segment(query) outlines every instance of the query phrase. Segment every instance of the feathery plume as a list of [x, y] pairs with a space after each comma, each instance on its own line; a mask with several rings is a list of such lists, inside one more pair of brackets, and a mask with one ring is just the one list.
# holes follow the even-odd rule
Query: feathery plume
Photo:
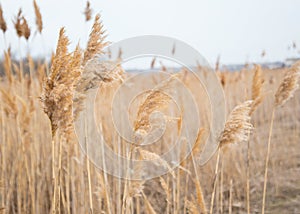
[[28, 40], [30, 36], [31, 32], [26, 19], [25, 18], [22, 14], [22, 9], [20, 8], [18, 13], [16, 17], [15, 16], [14, 26], [17, 34], [20, 39], [23, 35], [27, 41]]
[[3, 32], [4, 33], [5, 33], [7, 29], [7, 25], [5, 20], [3, 16], [3, 12], [1, 4], [0, 7], [0, 28]]
[[254, 101], [250, 100], [241, 104], [234, 108], [229, 117], [225, 125], [225, 127], [221, 135], [220, 140], [220, 147], [225, 146], [225, 145], [234, 143], [243, 142], [247, 141], [249, 137], [249, 133], [252, 129], [253, 127], [251, 123], [249, 122], [251, 118], [250, 115], [251, 107]]
[[12, 68], [11, 70], [12, 66], [12, 62], [11, 58], [10, 51], [5, 51], [4, 54], [4, 61], [3, 63], [5, 75], [8, 80], [11, 85], [13, 81]]
[[252, 100], [254, 100], [259, 97], [260, 97], [261, 93], [262, 86], [264, 82], [263, 77], [262, 79], [261, 66], [257, 65], [255, 65], [255, 72], [253, 77], [252, 86]]
[[31, 34], [31, 31], [28, 25], [27, 21], [24, 16], [22, 18], [22, 22], [21, 27], [22, 35], [26, 38], [24, 39], [28, 40]]
[[285, 75], [283, 80], [278, 89], [275, 95], [275, 107], [281, 106], [285, 104], [290, 98], [292, 98], [295, 92], [298, 88], [299, 87], [298, 83], [300, 76], [300, 70], [299, 65], [300, 67], [300, 62], [298, 62], [292, 66], [287, 72]]
[[21, 22], [22, 18], [22, 9], [20, 8], [18, 13], [16, 17], [15, 16], [14, 26], [17, 34], [19, 38], [23, 36], [23, 30]]
[[169, 204], [170, 202], [170, 189], [168, 185], [164, 179], [162, 178], [164, 177], [160, 177], [160, 183], [163, 189], [166, 194], [167, 198], [166, 199]]
[[171, 99], [169, 96], [162, 92], [158, 90], [152, 90], [146, 98], [144, 102], [140, 105], [137, 115], [134, 125], [134, 130], [136, 131], [139, 129], [149, 130], [150, 126], [149, 118], [152, 112], [153, 112], [159, 108], [161, 109], [167, 107], [168, 104]]
[[264, 184], [263, 190], [262, 207], [262, 212], [260, 213], [264, 214], [265, 212], [265, 205], [267, 188], [268, 176], [268, 168], [271, 150], [271, 141], [273, 130], [273, 125], [275, 116], [275, 112], [277, 107], [282, 106], [290, 99], [294, 96], [295, 91], [299, 88], [298, 82], [300, 77], [300, 61], [298, 61], [287, 71], [282, 81], [275, 94], [275, 100], [272, 112], [270, 127], [269, 132], [267, 148], [267, 152], [265, 162]]
[[36, 1], [37, 0], [34, 0], [33, 5], [34, 3], [34, 9], [35, 13], [36, 21], [37, 28], [39, 33], [42, 33], [43, 27], [42, 16], [40, 10], [40, 9], [37, 4]]
[[140, 129], [147, 131], [149, 130], [150, 126], [149, 118], [150, 118], [151, 113], [158, 109], [162, 109], [166, 108], [171, 100], [171, 99], [167, 94], [163, 93], [164, 90], [171, 86], [179, 75], [183, 75], [180, 73], [176, 73], [178, 74], [173, 75], [168, 79], [160, 84], [156, 87], [150, 91], [149, 90], [148, 94], [138, 109], [136, 118], [134, 122], [134, 131], [136, 131]]
[[67, 53], [69, 52], [67, 48], [69, 41], [65, 35], [65, 31], [63, 27], [60, 31], [60, 34], [56, 51], [51, 68], [51, 72], [48, 78], [44, 83], [43, 92], [41, 97], [44, 107], [44, 111], [48, 116], [50, 120], [51, 124], [52, 132], [52, 136], [54, 136], [58, 128], [61, 128], [67, 134], [73, 122], [72, 115], [73, 89], [80, 75], [81, 63], [81, 54], [80, 50], [78, 46], [72, 55]]
[[195, 144], [194, 144], [191, 152], [193, 156], [194, 155], [195, 156], [196, 154], [201, 152], [201, 148], [203, 141], [203, 139], [202, 139], [205, 133], [205, 128], [201, 128], [198, 133], [197, 138]]
[[175, 177], [174, 173], [172, 169], [166, 160], [165, 160], [155, 153], [147, 151], [148, 150], [144, 150], [140, 148], [138, 148], [138, 150], [140, 154], [142, 159], [144, 160], [148, 160], [154, 162], [152, 163], [158, 166], [162, 166], [168, 169], [172, 176]]
[[87, 1], [85, 10], [84, 11], [85, 19], [87, 23], [89, 20], [91, 20], [92, 16], [92, 10], [90, 6], [90, 2], [88, 1]]
[[83, 101], [85, 100], [86, 94], [89, 90], [99, 87], [100, 83], [108, 84], [119, 81], [123, 82], [124, 71], [120, 65], [112, 61], [108, 61], [102, 62], [96, 58], [88, 61], [84, 67], [80, 78], [78, 82], [75, 91], [74, 100], [74, 113], [73, 111], [74, 119], [76, 120], [83, 108]]
[[83, 92], [95, 87], [98, 87], [100, 82], [107, 83], [111, 83], [117, 81], [122, 81], [124, 73], [124, 71], [120, 65], [112, 61], [105, 61], [103, 62], [97, 59], [92, 59], [85, 65], [81, 79], [77, 88], [78, 89]]
[[250, 110], [250, 115], [256, 110], [258, 106], [263, 100], [262, 89], [264, 81], [263, 77], [262, 76], [261, 68], [259, 65], [255, 65], [255, 71], [252, 82], [252, 98], [253, 102], [251, 112]]
[[156, 57], [154, 57], [151, 62], [150, 68], [153, 69], [154, 69], [156, 60]]
[[104, 42], [104, 41], [106, 37], [102, 22], [100, 20], [100, 14], [96, 15], [94, 23], [92, 28], [92, 32], [90, 34], [89, 39], [86, 50], [85, 50], [84, 54], [83, 65], [85, 65], [87, 61], [91, 59], [97, 54], [102, 54], [103, 52], [103, 48], [108, 45], [108, 42]]

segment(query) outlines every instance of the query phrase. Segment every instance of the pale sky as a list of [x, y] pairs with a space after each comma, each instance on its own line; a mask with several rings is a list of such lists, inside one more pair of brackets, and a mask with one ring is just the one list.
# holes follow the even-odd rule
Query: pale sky
[[[160, 35], [172, 37], [184, 41], [198, 50], [212, 65], [220, 53], [222, 63], [239, 63], [250, 62], [283, 60], [288, 57], [300, 56], [300, 27], [299, 23], [300, 17], [300, 1], [294, 0], [191, 0], [184, 1], [174, 0], [112, 0], [108, 1], [100, 0], [90, 0], [94, 14], [100, 12], [105, 28], [108, 33], [108, 40], [114, 42], [134, 36], [145, 35]], [[72, 0], [36, 0], [42, 12], [44, 25], [43, 38], [39, 35], [30, 39], [30, 52], [35, 56], [49, 54], [55, 47], [60, 27], [64, 26], [72, 43], [70, 47], [74, 47], [79, 40], [84, 47], [92, 22], [85, 23], [83, 12], [86, 1]], [[12, 19], [17, 13], [19, 8], [22, 7], [23, 13], [28, 20], [32, 30], [36, 30], [33, 4], [33, 0], [0, 0], [9, 28], [6, 37], [7, 43], [11, 44], [13, 53], [18, 54], [18, 39], [13, 28]], [[27, 50], [25, 39], [21, 40], [21, 54], [25, 55]], [[0, 48], [1, 54], [5, 46], [2, 33], [0, 33]], [[298, 45], [297, 50], [288, 50], [288, 46], [291, 46], [294, 41]], [[266, 50], [266, 55], [262, 60], [261, 55], [262, 50]]]

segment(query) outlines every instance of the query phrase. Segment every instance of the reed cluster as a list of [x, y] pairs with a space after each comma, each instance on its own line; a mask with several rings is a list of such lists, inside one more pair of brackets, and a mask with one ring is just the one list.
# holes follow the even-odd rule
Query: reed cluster
[[[300, 180], [296, 173], [299, 168], [299, 98], [298, 87], [300, 75], [299, 62], [289, 68], [274, 70], [264, 69], [257, 65], [252, 69], [246, 68], [242, 71], [236, 72], [220, 71], [219, 62], [215, 66], [226, 96], [227, 106], [230, 111], [223, 129], [214, 137], [218, 150], [205, 166], [201, 166], [197, 160], [203, 151], [210, 127], [205, 125], [209, 117], [201, 107], [210, 103], [201, 93], [198, 84], [193, 75], [183, 68], [178, 72], [174, 72], [161, 63], [161, 71], [170, 73], [170, 78], [148, 79], [157, 85], [153, 90], [147, 90], [132, 111], [119, 113], [129, 114], [133, 133], [140, 137], [138, 142], [127, 142], [119, 134], [110, 120], [112, 110], [110, 105], [119, 86], [135, 74], [123, 69], [121, 64], [122, 50], [120, 49], [119, 60], [98, 60], [109, 44], [100, 15], [96, 13], [86, 47], [77, 46], [73, 51], [69, 49], [69, 40], [66, 28], [61, 28], [55, 52], [49, 62], [44, 59], [35, 59], [29, 54], [18, 62], [7, 47], [1, 62], [0, 109], [0, 213], [178, 213], [237, 213], [270, 212], [300, 212], [298, 200]], [[118, 179], [97, 168], [85, 155], [76, 140], [73, 123], [84, 110], [84, 104], [90, 91], [99, 88], [98, 101], [101, 107], [97, 115], [102, 137], [112, 151], [122, 157], [151, 162], [156, 166], [164, 167], [169, 173], [152, 179], [128, 180]], [[175, 90], [181, 101], [185, 101], [177, 84], [179, 80], [193, 93], [202, 120], [197, 135], [197, 140], [191, 149], [191, 153], [176, 167], [162, 155], [175, 144], [182, 128], [184, 109], [175, 110], [183, 105], [178, 101], [175, 106], [171, 96], [166, 91]], [[154, 116], [157, 110], [171, 115], [163, 118], [167, 126], [164, 135], [153, 145], [138, 145], [153, 129]], [[21, 9], [13, 20], [17, 38], [28, 41], [31, 36], [31, 27]], [[41, 9], [35, 0], [32, 5], [35, 15], [36, 33], [42, 36], [44, 28]], [[0, 28], [4, 39], [8, 30], [4, 14], [5, 10], [0, 6]], [[94, 17], [90, 1], [86, 1], [84, 16], [87, 23]], [[209, 81], [206, 68], [199, 66], [197, 72], [203, 74], [204, 81]], [[143, 169], [138, 168], [133, 171], [142, 178]], [[150, 64], [150, 69], [154, 68], [158, 59], [154, 58]], [[179, 151], [174, 156], [180, 156], [183, 151]], [[172, 53], [176, 51], [174, 45]]]

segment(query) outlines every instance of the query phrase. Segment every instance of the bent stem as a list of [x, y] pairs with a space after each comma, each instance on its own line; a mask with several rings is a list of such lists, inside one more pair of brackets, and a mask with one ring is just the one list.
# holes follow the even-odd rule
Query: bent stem
[[262, 214], [266, 213], [265, 212], [265, 204], [266, 194], [267, 184], [268, 168], [270, 152], [271, 142], [271, 138], [273, 129], [273, 125], [275, 112], [275, 108], [273, 106], [271, 121], [270, 127], [268, 140], [267, 153], [265, 162], [265, 166], [264, 183], [263, 193], [262, 206]]

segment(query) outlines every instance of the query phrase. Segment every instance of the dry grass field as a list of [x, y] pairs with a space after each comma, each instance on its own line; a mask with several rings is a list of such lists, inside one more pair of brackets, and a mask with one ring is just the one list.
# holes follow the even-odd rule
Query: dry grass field
[[[225, 93], [227, 120], [224, 130], [216, 140], [220, 148], [204, 166], [199, 165], [203, 140], [207, 134], [207, 114], [201, 107], [207, 104], [197, 87], [193, 74], [185, 70], [174, 73], [164, 71], [184, 83], [198, 99], [200, 116], [204, 114], [197, 141], [190, 155], [180, 166], [159, 177], [148, 180], [131, 181], [117, 178], [102, 171], [89, 161], [77, 141], [73, 126], [73, 120], [81, 112], [86, 93], [92, 85], [99, 88], [97, 101], [101, 107], [97, 111], [97, 119], [101, 126], [103, 139], [113, 151], [129, 158], [128, 149], [132, 150], [137, 149], [119, 137], [111, 121], [111, 103], [114, 95], [120, 85], [135, 74], [127, 72], [119, 66], [111, 73], [104, 64], [97, 79], [87, 78], [91, 63], [98, 54], [102, 54], [103, 48], [107, 46], [100, 17], [96, 16], [87, 47], [82, 50], [79, 46], [73, 51], [68, 50], [68, 38], [65, 30], [61, 29], [57, 46], [50, 63], [42, 59], [33, 60], [29, 53], [23, 60], [15, 61], [7, 49], [0, 62], [2, 69], [0, 91], [0, 213], [185, 213], [300, 213], [300, 93], [297, 89], [300, 72], [298, 65], [288, 68], [270, 70], [258, 67], [248, 68], [236, 72], [222, 71], [217, 73]], [[135, 130], [149, 131], [149, 116], [155, 109], [177, 115], [170, 103], [166, 102], [162, 94], [151, 92], [133, 103], [133, 108], [124, 113], [128, 114]], [[181, 119], [172, 118], [169, 122], [170, 127], [157, 144], [138, 150], [137, 158], [150, 159], [161, 154], [174, 143], [171, 136], [178, 134], [177, 126]], [[20, 16], [15, 25], [20, 40], [31, 36], [25, 20]], [[37, 29], [42, 34], [42, 17], [35, 3], [37, 19]], [[0, 26], [4, 36], [6, 29], [0, 13]], [[156, 78], [147, 78], [151, 82], [161, 82], [159, 74]], [[199, 67], [197, 71], [205, 77], [206, 69]], [[86, 16], [89, 20], [91, 15], [87, 7]], [[140, 119], [138, 112], [142, 112], [145, 117]], [[162, 165], [164, 160], [159, 160]]]

